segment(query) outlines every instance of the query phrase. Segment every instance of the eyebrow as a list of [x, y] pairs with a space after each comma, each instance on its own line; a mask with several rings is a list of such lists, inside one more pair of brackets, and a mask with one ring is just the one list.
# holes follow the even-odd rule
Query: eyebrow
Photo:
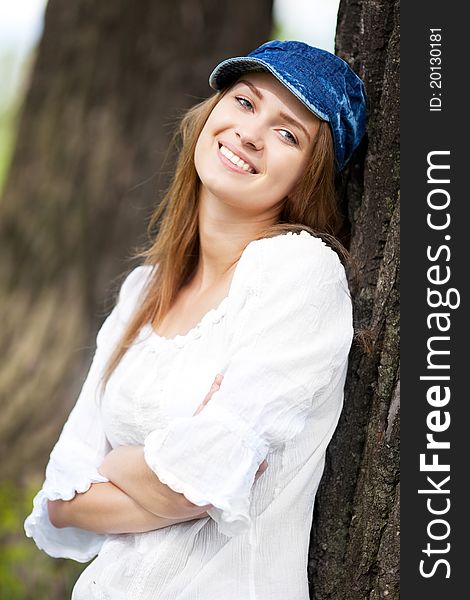
[[[298, 121], [286, 113], [282, 111], [279, 113], [280, 117], [288, 123], [297, 128], [303, 131], [303, 132], [310, 142], [310, 136], [306, 128]], [[242, 83], [249, 87], [252, 92], [262, 101], [264, 97], [261, 92], [255, 85], [248, 81], [243, 79], [239, 79], [237, 83]]]

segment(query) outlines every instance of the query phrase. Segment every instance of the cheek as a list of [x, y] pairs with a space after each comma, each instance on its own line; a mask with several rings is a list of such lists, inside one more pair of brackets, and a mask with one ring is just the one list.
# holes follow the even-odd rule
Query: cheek
[[207, 139], [214, 136], [220, 129], [224, 127], [227, 119], [226, 112], [227, 111], [223, 111], [223, 107], [220, 103], [215, 106], [210, 114], [207, 119], [202, 130], [201, 135]]
[[199, 152], [207, 143], [208, 137], [208, 128], [207, 123], [206, 123], [201, 132], [198, 138], [196, 143], [195, 152]]
[[208, 152], [215, 149], [215, 139], [219, 132], [221, 119], [219, 118], [217, 109], [215, 108], [209, 116], [200, 134], [196, 144], [194, 160], [197, 168], [197, 162], [203, 162], [208, 155]]
[[194, 162], [196, 170], [199, 175], [199, 168], [203, 165], [204, 159], [207, 155], [208, 142], [209, 136], [206, 127], [204, 127], [199, 136], [195, 147], [194, 156]]
[[201, 149], [204, 142], [203, 140], [202, 133], [201, 134], [197, 140], [194, 152], [194, 161], [196, 165], [198, 160], [198, 159], [201, 153]]
[[272, 166], [272, 172], [271, 170], [273, 184], [274, 184], [278, 191], [285, 195], [287, 195], [294, 187], [303, 174], [306, 166], [306, 160], [294, 160], [290, 157], [286, 158], [285, 156], [275, 162]]

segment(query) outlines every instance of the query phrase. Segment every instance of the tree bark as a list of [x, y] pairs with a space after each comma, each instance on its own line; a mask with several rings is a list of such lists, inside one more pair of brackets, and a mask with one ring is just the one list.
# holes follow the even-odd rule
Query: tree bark
[[110, 2], [48, 0], [44, 31], [23, 110], [12, 165], [0, 207], [0, 231], [3, 255], [0, 265], [1, 313], [9, 315], [3, 324], [0, 372], [0, 454], [9, 458], [0, 463], [0, 480], [27, 481], [33, 474], [41, 478], [51, 447], [76, 399], [90, 362], [96, 329], [113, 304], [109, 293], [117, 291], [120, 277], [133, 266], [127, 260], [135, 246], [144, 242], [147, 222], [161, 191], [167, 186], [171, 163], [165, 163], [162, 179], [157, 179], [175, 121], [184, 109], [209, 95], [208, 75], [221, 59], [251, 50], [270, 38], [272, 1], [226, 3], [215, 0], [151, 1], [114, 0]]
[[357, 341], [353, 345], [345, 391], [345, 405], [338, 427], [328, 450], [325, 474], [317, 495], [312, 532], [309, 565], [312, 599], [356, 600], [399, 599], [399, 256], [399, 3], [394, 0], [379, 3], [368, 0], [341, 0], [336, 40], [337, 51], [365, 81], [370, 103], [367, 140], [362, 144], [349, 168], [342, 190], [344, 203], [351, 223], [350, 252], [361, 273], [361, 282], [352, 286], [356, 327], [362, 329], [371, 347], [370, 353], [363, 350]]

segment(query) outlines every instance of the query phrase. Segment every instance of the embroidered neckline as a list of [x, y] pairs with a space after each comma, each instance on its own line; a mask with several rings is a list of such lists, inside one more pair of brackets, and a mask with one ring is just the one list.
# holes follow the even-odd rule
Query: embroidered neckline
[[178, 334], [170, 338], [157, 333], [150, 323], [146, 323], [141, 329], [138, 335], [139, 340], [144, 336], [144, 341], [160, 345], [173, 346], [177, 348], [182, 348], [187, 343], [192, 340], [200, 337], [209, 324], [216, 324], [225, 316], [227, 309], [229, 300], [233, 293], [234, 284], [239, 276], [239, 268], [243, 257], [246, 253], [248, 248], [256, 243], [263, 243], [267, 244], [274, 243], [277, 238], [287, 236], [289, 237], [294, 235], [304, 237], [314, 237], [304, 230], [298, 232], [288, 232], [284, 234], [253, 240], [247, 244], [239, 259], [234, 272], [228, 293], [219, 304], [217, 307], [211, 309], [203, 315], [199, 322], [185, 334]]
[[211, 309], [203, 315], [199, 322], [185, 334], [178, 334], [172, 337], [168, 337], [158, 334], [154, 329], [150, 323], [146, 323], [142, 328], [139, 335], [145, 335], [149, 341], [155, 341], [160, 344], [170, 344], [177, 347], [181, 347], [191, 340], [200, 337], [204, 329], [210, 324], [218, 323], [222, 318], [225, 315], [230, 294], [230, 291], [229, 294], [223, 298], [217, 307]]

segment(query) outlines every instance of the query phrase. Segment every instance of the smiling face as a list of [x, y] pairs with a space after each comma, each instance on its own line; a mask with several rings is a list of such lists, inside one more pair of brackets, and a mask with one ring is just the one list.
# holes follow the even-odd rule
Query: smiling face
[[285, 200], [303, 173], [311, 153], [315, 136], [320, 122], [307, 108], [270, 73], [257, 72], [243, 74], [234, 85], [221, 99], [212, 111], [199, 136], [194, 155], [195, 166], [201, 182], [202, 198], [210, 196], [232, 207], [237, 207], [248, 214], [261, 216], [278, 214]]

